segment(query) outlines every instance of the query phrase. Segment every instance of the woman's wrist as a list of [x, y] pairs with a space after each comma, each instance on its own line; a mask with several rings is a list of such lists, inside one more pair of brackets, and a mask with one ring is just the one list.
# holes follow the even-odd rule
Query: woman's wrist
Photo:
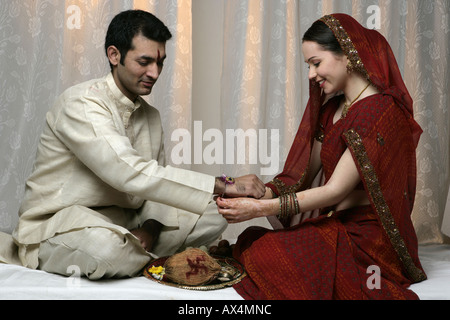
[[265, 199], [261, 201], [264, 201], [264, 206], [263, 217], [276, 216], [279, 214], [279, 200], [276, 198], [273, 198], [269, 199]]

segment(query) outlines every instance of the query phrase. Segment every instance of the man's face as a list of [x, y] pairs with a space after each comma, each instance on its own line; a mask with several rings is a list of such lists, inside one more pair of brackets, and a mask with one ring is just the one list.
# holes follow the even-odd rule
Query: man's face
[[113, 66], [113, 75], [116, 83], [120, 90], [133, 102], [139, 96], [149, 95], [163, 69], [163, 64], [166, 57], [165, 47], [165, 43], [160, 43], [149, 39], [141, 35], [137, 35], [133, 40], [131, 48], [126, 55], [123, 66], [120, 62], [120, 52], [114, 47], [110, 47], [112, 51], [109, 55], [109, 59]]

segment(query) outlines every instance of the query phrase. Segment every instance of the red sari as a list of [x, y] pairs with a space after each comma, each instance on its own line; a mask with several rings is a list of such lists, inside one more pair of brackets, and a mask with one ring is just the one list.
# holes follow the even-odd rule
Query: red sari
[[403, 82], [390, 46], [378, 32], [364, 28], [348, 15], [338, 14], [321, 18], [334, 33], [344, 51], [357, 71], [379, 89], [379, 94], [363, 99], [352, 106], [346, 117], [333, 124], [333, 117], [339, 104], [340, 97], [333, 98], [323, 105], [324, 98], [320, 89], [315, 83], [311, 82], [309, 102], [283, 171], [268, 185], [276, 195], [304, 190], [311, 187], [306, 185], [311, 149], [315, 138], [322, 142], [321, 160], [325, 183], [330, 178], [339, 160], [346, 149], [350, 149], [362, 181], [357, 188], [365, 191], [371, 204], [336, 213], [330, 208], [322, 208], [317, 217], [294, 221], [281, 221], [284, 227], [277, 231], [250, 227], [239, 238], [233, 255], [245, 266], [248, 276], [234, 288], [246, 299], [418, 299], [417, 295], [407, 288], [413, 283], [427, 279], [418, 258], [418, 247], [416, 235], [410, 218], [414, 202], [416, 183], [416, 165], [415, 150], [422, 131], [413, 118], [412, 100]]

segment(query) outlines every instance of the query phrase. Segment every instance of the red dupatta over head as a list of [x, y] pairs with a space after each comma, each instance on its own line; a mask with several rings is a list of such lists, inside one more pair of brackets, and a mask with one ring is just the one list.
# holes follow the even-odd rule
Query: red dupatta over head
[[[396, 127], [396, 123], [382, 123], [383, 119], [377, 122], [377, 131], [362, 137], [354, 130], [349, 130], [343, 137], [348, 147], [352, 152], [373, 209], [377, 212], [381, 224], [413, 281], [420, 281], [426, 277], [420, 267], [417, 255], [417, 241], [410, 217], [414, 201], [416, 188], [416, 163], [415, 152], [422, 130], [413, 118], [413, 102], [400, 73], [395, 57], [389, 44], [379, 32], [365, 28], [349, 15], [343, 14], [332, 14], [319, 19], [332, 30], [353, 67], [354, 71], [359, 73], [377, 88], [382, 95], [391, 97], [395, 108], [399, 108], [404, 116], [402, 123], [408, 123], [400, 128], [401, 132], [393, 133], [388, 128]], [[310, 81], [310, 98], [304, 115], [282, 173], [267, 185], [277, 195], [305, 190], [311, 186], [306, 185], [311, 151], [314, 140], [319, 130], [319, 114], [325, 98], [320, 87], [315, 81]], [[398, 166], [399, 176], [392, 176], [393, 170], [385, 173], [377, 150], [381, 135], [385, 138], [387, 147], [383, 151], [388, 150], [389, 166]], [[393, 147], [388, 144], [395, 139], [397, 133], [406, 141], [402, 156], [396, 155]]]

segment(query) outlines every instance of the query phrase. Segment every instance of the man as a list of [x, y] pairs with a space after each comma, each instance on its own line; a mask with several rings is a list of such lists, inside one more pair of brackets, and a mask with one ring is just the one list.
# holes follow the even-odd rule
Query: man
[[27, 182], [25, 198], [20, 210], [20, 220], [13, 234], [21, 263], [26, 266], [65, 275], [69, 266], [78, 265], [82, 274], [91, 279], [136, 276], [148, 262], [151, 253], [157, 256], [172, 254], [186, 247], [204, 245], [216, 240], [226, 227], [226, 222], [218, 213], [212, 194], [225, 194], [232, 197], [238, 196], [263, 197], [265, 185], [253, 175], [232, 179], [225, 177], [216, 178], [195, 172], [164, 166], [164, 151], [162, 127], [158, 111], [146, 103], [141, 96], [150, 94], [162, 70], [166, 56], [165, 43], [172, 37], [166, 26], [152, 14], [137, 9], [118, 14], [110, 24], [106, 38], [105, 48], [112, 72], [104, 78], [91, 81], [72, 87], [62, 94], [47, 115], [47, 122], [38, 147], [35, 170]]

